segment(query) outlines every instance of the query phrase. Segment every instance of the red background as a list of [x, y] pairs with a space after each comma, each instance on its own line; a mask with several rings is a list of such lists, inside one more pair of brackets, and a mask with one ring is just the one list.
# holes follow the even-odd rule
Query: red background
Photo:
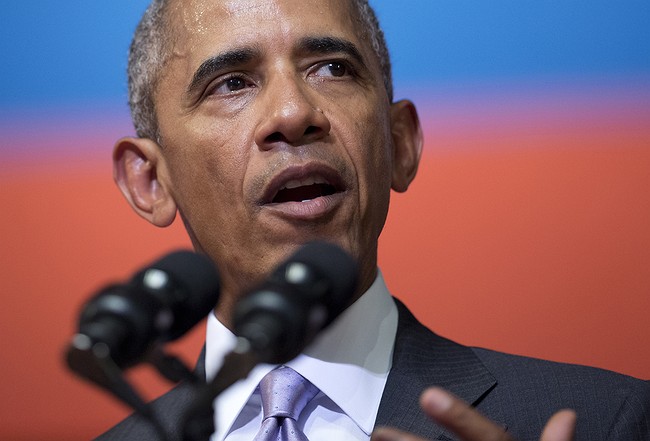
[[[650, 109], [644, 105], [602, 115], [587, 111], [579, 119], [567, 114], [528, 114], [523, 120], [517, 110], [479, 119], [425, 117], [427, 145], [417, 180], [407, 193], [395, 195], [380, 248], [380, 264], [390, 289], [410, 306], [423, 321], [439, 333], [464, 343], [527, 355], [598, 366], [649, 379], [650, 352], [647, 348], [650, 325], [646, 316], [650, 308]], [[99, 434], [128, 412], [107, 395], [68, 373], [62, 362], [62, 351], [73, 333], [80, 304], [100, 285], [127, 277], [133, 269], [176, 247], [189, 245], [179, 223], [166, 230], [155, 229], [132, 213], [112, 183], [109, 153], [115, 129], [87, 129], [72, 140], [60, 134], [39, 135], [43, 155], [6, 157], [0, 173], [1, 232], [0, 267], [4, 301], [0, 314], [2, 342], [0, 440], [83, 440]], [[169, 387], [145, 367], [132, 373], [149, 397]], [[201, 326], [174, 348], [192, 363], [203, 341]], [[66, 150], [64, 143], [93, 147]], [[14, 147], [31, 140], [9, 139]]]

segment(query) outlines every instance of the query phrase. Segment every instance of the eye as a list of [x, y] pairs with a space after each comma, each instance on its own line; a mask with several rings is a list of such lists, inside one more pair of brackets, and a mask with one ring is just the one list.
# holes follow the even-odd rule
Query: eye
[[244, 78], [240, 76], [231, 76], [231, 77], [224, 79], [220, 81], [214, 86], [210, 92], [210, 94], [227, 95], [244, 89], [249, 86], [249, 82]]
[[320, 76], [322, 77], [326, 76], [337, 77], [342, 77], [350, 74], [352, 72], [345, 63], [339, 62], [326, 62], [316, 67], [318, 68], [312, 73], [316, 76]]

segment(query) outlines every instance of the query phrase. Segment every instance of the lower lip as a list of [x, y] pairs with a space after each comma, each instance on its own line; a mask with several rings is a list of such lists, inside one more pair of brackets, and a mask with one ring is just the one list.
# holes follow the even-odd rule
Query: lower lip
[[262, 208], [268, 210], [274, 214], [293, 220], [314, 220], [323, 217], [336, 208], [341, 202], [344, 196], [345, 192], [341, 192], [334, 194], [300, 202], [294, 202], [272, 203], [263, 205]]

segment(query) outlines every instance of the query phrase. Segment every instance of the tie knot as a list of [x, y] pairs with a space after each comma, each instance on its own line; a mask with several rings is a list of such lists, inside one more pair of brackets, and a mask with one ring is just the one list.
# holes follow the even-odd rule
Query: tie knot
[[300, 414], [309, 401], [318, 393], [318, 389], [306, 379], [289, 367], [283, 366], [268, 373], [260, 382], [260, 389], [262, 401], [264, 418], [273, 417], [287, 417], [297, 421]]

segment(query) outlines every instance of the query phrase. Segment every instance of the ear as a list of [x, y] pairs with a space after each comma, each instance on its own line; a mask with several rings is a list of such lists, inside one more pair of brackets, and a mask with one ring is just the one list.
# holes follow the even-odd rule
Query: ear
[[126, 137], [118, 140], [114, 147], [113, 156], [113, 170], [114, 180], [132, 208], [142, 217], [158, 227], [167, 227], [173, 222], [177, 211], [177, 207], [164, 178], [167, 175], [160, 147], [151, 139]]
[[415, 106], [411, 101], [406, 100], [402, 100], [391, 104], [391, 130], [393, 141], [392, 188], [398, 192], [402, 192], [406, 191], [416, 174], [421, 155], [423, 143], [423, 138], [419, 120]]

